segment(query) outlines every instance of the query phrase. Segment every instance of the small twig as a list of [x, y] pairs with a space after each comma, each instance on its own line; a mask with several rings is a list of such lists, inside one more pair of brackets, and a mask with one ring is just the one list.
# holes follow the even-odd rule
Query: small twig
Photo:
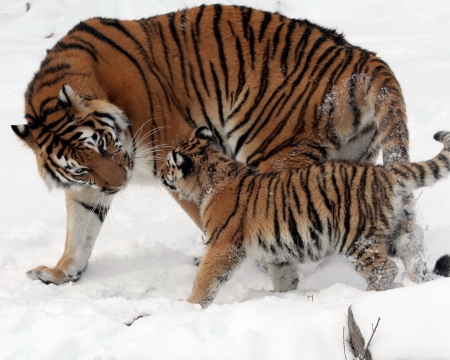
[[314, 297], [313, 293], [312, 295], [307, 295], [307, 299], [312, 301], [313, 303]]
[[375, 328], [373, 328], [373, 323], [372, 326], [373, 329], [372, 334], [366, 346], [363, 354], [361, 358], [360, 359], [364, 360], [370, 344], [373, 337], [377, 329], [378, 325], [380, 321], [380, 318], [378, 318], [378, 320], [376, 324]]
[[342, 335], [343, 341], [344, 355], [346, 360], [347, 360], [345, 345], [345, 327], [343, 327], [343, 337]]
[[423, 190], [422, 190], [419, 195], [417, 199], [416, 198], [416, 203], [418, 201], [423, 192]]

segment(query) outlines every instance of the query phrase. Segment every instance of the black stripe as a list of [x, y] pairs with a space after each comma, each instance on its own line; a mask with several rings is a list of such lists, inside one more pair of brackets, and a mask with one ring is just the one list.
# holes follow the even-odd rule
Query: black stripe
[[270, 200], [270, 196], [272, 183], [275, 179], [277, 177], [273, 174], [268, 174], [269, 179], [267, 185], [265, 197], [266, 197], [266, 203], [265, 216], [267, 217], [269, 213], [270, 204], [271, 204]]
[[202, 58], [199, 51], [199, 46], [200, 42], [198, 36], [195, 35], [194, 28], [191, 28], [192, 41], [193, 41], [195, 55], [198, 66], [198, 70], [199, 70], [203, 86], [205, 89], [208, 96], [210, 98], [210, 94], [206, 79], [205, 71], [204, 71]]
[[[172, 84], [174, 81], [173, 76], [172, 65], [171, 67], [172, 62], [169, 59], [169, 52], [161, 24], [157, 21], [156, 26], [158, 27], [159, 33], [161, 39], [160, 43], [162, 44], [164, 53], [164, 58], [166, 66], [169, 71], [170, 77]], [[148, 39], [150, 43], [150, 35], [148, 35]], [[141, 25], [144, 26], [144, 25], [145, 24]]]
[[[237, 88], [236, 89], [236, 100], [240, 95], [243, 89], [246, 82], [245, 65], [245, 61], [243, 55], [242, 47], [240, 42], [239, 37], [236, 37], [236, 49], [239, 63], [238, 84]], [[234, 109], [233, 112], [235, 111]]]
[[253, 28], [250, 25], [249, 32], [250, 33], [249, 40], [249, 44], [251, 61], [252, 69], [256, 68], [255, 67], [255, 40]]
[[104, 222], [104, 220], [106, 217], [109, 210], [109, 208], [100, 205], [96, 206], [91, 206], [83, 202], [79, 201], [77, 201], [77, 202], [90, 212], [92, 212], [97, 215], [97, 216], [101, 222]]
[[304, 243], [302, 238], [299, 232], [298, 231], [297, 222], [291, 209], [290, 207], [289, 210], [288, 226], [291, 238], [292, 238], [297, 250], [300, 262], [303, 262], [304, 253], [303, 255], [304, 247]]
[[56, 183], [58, 187], [63, 188], [69, 188], [69, 185], [67, 184], [62, 183], [60, 179], [55, 175], [47, 163], [45, 163], [44, 167], [46, 171], [50, 176], [55, 183]]
[[284, 24], [283, 23], [278, 26], [272, 39], [273, 41], [273, 46], [271, 58], [273, 60], [275, 57], [277, 49], [279, 43], [280, 33], [282, 29], [284, 26]]
[[87, 72], [63, 72], [65, 73], [61, 73], [57, 76], [52, 79], [48, 80], [44, 82], [40, 83], [38, 87], [34, 89], [35, 93], [46, 87], [49, 87], [53, 85], [61, 82], [66, 78], [77, 78], [81, 79], [78, 81], [83, 81], [82, 78], [87, 78], [91, 76], [91, 74]]
[[352, 74], [349, 81], [349, 95], [348, 97], [349, 105], [353, 113], [354, 118], [353, 121], [353, 125], [354, 131], [356, 131], [360, 124], [361, 118], [361, 113], [358, 106], [356, 102], [355, 93], [356, 87], [357, 75], [356, 74]]
[[225, 121], [223, 113], [222, 93], [221, 92], [218, 78], [212, 62], [210, 62], [210, 67], [213, 78], [215, 88], [216, 92], [217, 108], [218, 109], [220, 122], [223, 128], [225, 125]]
[[67, 44], [61, 41], [60, 41], [52, 48], [51, 52], [56, 53], [61, 53], [72, 49], [79, 50], [83, 52], [86, 52], [97, 64], [98, 62], [97, 52], [92, 50], [93, 49], [84, 45], [75, 43], [71, 43]]
[[283, 50], [282, 50], [280, 62], [281, 64], [280, 69], [283, 75], [286, 76], [288, 68], [288, 62], [287, 62], [289, 54], [289, 51], [291, 47], [291, 40], [292, 34], [294, 31], [296, 27], [297, 23], [295, 20], [291, 20], [288, 25], [288, 26], [285, 39], [285, 45]]
[[205, 4], [203, 4], [199, 7], [199, 11], [196, 18], [195, 26], [197, 37], [200, 38], [200, 24], [203, 14], [203, 12], [205, 8]]
[[323, 233], [323, 228], [320, 217], [316, 209], [311, 197], [310, 185], [310, 181], [311, 171], [309, 167], [303, 173], [305, 177], [302, 181], [301, 185], [306, 195], [308, 217], [313, 227], [321, 234]]
[[225, 80], [225, 93], [227, 100], [229, 96], [229, 86], [228, 81], [229, 83], [228, 69], [225, 54], [224, 47], [220, 31], [219, 24], [221, 18], [222, 10], [221, 4], [214, 5], [215, 14], [213, 24], [214, 34], [217, 44], [219, 53], [219, 57], [222, 70]]
[[[217, 234], [214, 236], [219, 237], [220, 235], [227, 227], [232, 218], [235, 217], [238, 212], [239, 207], [240, 203], [240, 200], [237, 196], [236, 198], [233, 210], [231, 214], [229, 215], [227, 219], [221, 227], [216, 229], [213, 234]], [[237, 194], [241, 194], [241, 191], [243, 186], [246, 179], [246, 177], [245, 176], [240, 179], [240, 180], [238, 184], [237, 183], [236, 192]]]
[[276, 204], [274, 207], [274, 214], [273, 218], [274, 228], [274, 235], [277, 246], [279, 249], [283, 249], [283, 245], [281, 239], [280, 226], [278, 216], [278, 212]]
[[425, 163], [428, 165], [432, 172], [435, 179], [436, 180], [438, 180], [440, 177], [440, 170], [438, 165], [434, 160], [430, 160]]
[[316, 181], [318, 185], [319, 192], [322, 197], [322, 199], [327, 209], [331, 214], [333, 207], [327, 194], [326, 189], [327, 189], [326, 182], [325, 174], [326, 174], [325, 170], [325, 166], [322, 164], [321, 166], [320, 164], [321, 174], [316, 175]]
[[176, 13], [172, 12], [168, 14], [169, 21], [169, 25], [172, 37], [174, 40], [176, 44], [179, 53], [180, 63], [181, 68], [184, 87], [187, 95], [189, 96], [189, 93], [187, 83], [187, 77], [185, 67], [185, 58], [179, 37], [177, 32], [177, 28], [175, 25], [175, 19]]
[[258, 38], [258, 41], [261, 42], [263, 38], [265, 32], [268, 26], [271, 21], [272, 15], [271, 13], [266, 11], [265, 13], [264, 11], [264, 18], [262, 22], [261, 21], [261, 26]]
[[[97, 111], [94, 111], [93, 116], [98, 117], [103, 117], [112, 120], [115, 124], [116, 120], [111, 114]], [[108, 124], [107, 125], [108, 127], [112, 127]]]
[[[446, 168], [446, 169], [450, 171], [450, 163], [449, 158], [441, 153], [437, 155], [436, 158], [437, 159], [444, 163], [444, 165]], [[411, 164], [414, 165], [418, 165], [416, 164]]]

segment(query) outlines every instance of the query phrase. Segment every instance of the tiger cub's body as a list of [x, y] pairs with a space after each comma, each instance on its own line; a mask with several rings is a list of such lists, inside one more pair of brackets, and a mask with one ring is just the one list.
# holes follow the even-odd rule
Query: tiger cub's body
[[269, 272], [274, 278], [273, 269], [292, 262], [316, 261], [331, 253], [338, 253], [351, 258], [368, 283], [368, 290], [384, 290], [390, 286], [397, 272], [397, 266], [388, 257], [388, 247], [401, 234], [400, 227], [405, 218], [402, 195], [420, 187], [431, 185], [448, 174], [450, 170], [450, 132], [436, 133], [435, 139], [444, 143], [444, 149], [433, 159], [425, 162], [382, 165], [363, 165], [352, 162], [325, 162], [300, 169], [273, 173], [263, 173], [226, 157], [216, 144], [212, 133], [206, 128], [197, 129], [196, 135], [179, 146], [168, 155], [166, 166], [163, 172], [163, 183], [183, 197], [196, 202], [200, 208], [208, 247], [208, 251], [201, 263], [189, 301], [205, 306], [212, 301], [220, 283], [226, 279], [246, 255], [269, 263]]
[[[67, 223], [66, 245], [63, 255], [55, 267], [39, 266], [28, 272], [30, 278], [57, 284], [78, 279], [86, 268], [96, 239], [116, 193], [135, 178], [155, 179], [159, 177], [157, 170], [171, 146], [187, 136], [194, 127], [208, 126], [218, 138], [221, 149], [230, 156], [258, 169], [269, 171], [298, 168], [329, 159], [345, 159], [371, 163], [382, 148], [384, 162], [408, 161], [408, 135], [405, 106], [400, 86], [388, 65], [373, 53], [350, 44], [339, 34], [305, 20], [290, 19], [281, 15], [239, 6], [212, 5], [198, 7], [144, 19], [127, 21], [101, 18], [89, 19], [78, 24], [49, 51], [28, 87], [25, 97], [27, 125], [12, 126], [15, 133], [33, 149], [37, 159], [39, 171], [49, 187], [63, 188], [66, 193]], [[429, 279], [421, 244], [411, 247], [394, 244], [392, 249], [403, 259], [412, 278], [419, 282]], [[409, 216], [402, 228], [409, 238], [417, 231], [409, 195]], [[200, 225], [198, 210], [193, 202], [179, 201], [191, 217]], [[416, 258], [414, 267], [405, 260], [409, 257]]]

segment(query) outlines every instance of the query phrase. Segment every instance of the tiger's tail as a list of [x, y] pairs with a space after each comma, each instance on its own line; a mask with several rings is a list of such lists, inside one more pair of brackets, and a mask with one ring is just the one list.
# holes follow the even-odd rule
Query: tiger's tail
[[[386, 165], [387, 170], [392, 171], [393, 175], [392, 179], [395, 181], [394, 185], [400, 185], [399, 192], [404, 193], [426, 186], [430, 186], [434, 184], [438, 181], [447, 177], [450, 171], [450, 132], [444, 131], [440, 131], [434, 135], [434, 139], [444, 144], [444, 146], [440, 153], [430, 160], [412, 163], [406, 162], [398, 163], [394, 163]], [[440, 257], [437, 261], [433, 270], [433, 273], [439, 276], [450, 277], [450, 255], [447, 254]]]
[[402, 191], [411, 191], [423, 187], [432, 185], [442, 179], [447, 177], [450, 171], [450, 132], [444, 131], [440, 131], [434, 135], [434, 139], [444, 144], [444, 146], [440, 153], [432, 159], [426, 161], [409, 163], [408, 162], [398, 163], [394, 163], [386, 165], [386, 169], [393, 172], [396, 185], [400, 185]]

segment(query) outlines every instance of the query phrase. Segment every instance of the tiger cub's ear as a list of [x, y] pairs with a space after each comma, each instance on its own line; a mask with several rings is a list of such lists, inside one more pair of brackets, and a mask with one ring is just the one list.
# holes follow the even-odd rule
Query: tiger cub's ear
[[205, 127], [204, 126], [196, 129], [194, 136], [197, 138], [208, 140], [213, 141], [211, 142], [216, 142], [215, 136], [214, 135], [212, 131], [207, 127]]
[[173, 153], [173, 155], [176, 167], [182, 172], [183, 176], [189, 175], [189, 174], [193, 173], [194, 169], [194, 165], [192, 159], [191, 159], [187, 156], [183, 155], [178, 152]]
[[87, 101], [82, 97], [77, 94], [70, 85], [63, 85], [63, 86], [58, 96], [58, 104], [67, 110], [70, 109], [75, 113], [82, 111], [88, 107]]
[[24, 124], [19, 124], [21, 125], [11, 125], [11, 127], [15, 134], [30, 147], [30, 148], [35, 149], [37, 148], [37, 144], [30, 131], [28, 125]]
[[176, 152], [174, 156], [175, 163], [178, 168], [180, 168], [183, 164], [185, 161], [185, 159], [180, 153]]

